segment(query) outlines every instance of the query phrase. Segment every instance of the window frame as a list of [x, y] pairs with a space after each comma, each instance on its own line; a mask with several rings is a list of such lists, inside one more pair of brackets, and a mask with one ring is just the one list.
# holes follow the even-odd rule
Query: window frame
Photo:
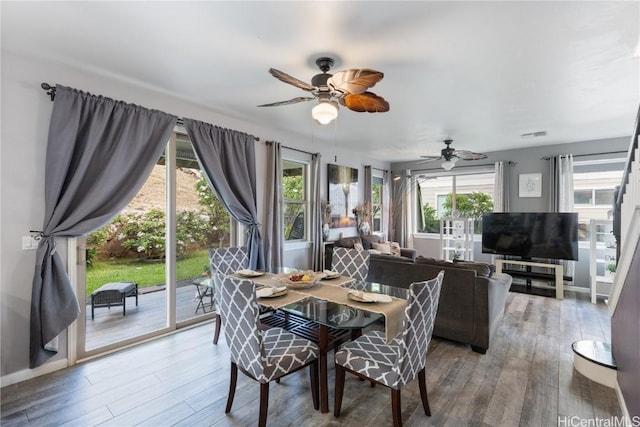
[[[627, 159], [616, 157], [611, 158], [574, 161], [574, 166], [573, 179], [574, 185], [573, 189], [574, 193], [574, 211], [578, 213], [579, 239], [579, 244], [583, 245], [588, 245], [590, 237], [589, 232], [591, 219], [608, 219], [602, 217], [602, 210], [610, 211], [613, 204], [596, 204], [596, 191], [600, 190], [612, 190], [611, 185], [615, 186], [620, 185], [626, 160]], [[591, 191], [591, 203], [575, 203], [575, 191]], [[590, 185], [585, 185], [581, 189], [581, 180], [588, 181], [588, 180], [595, 181]], [[616, 180], [610, 184], [604, 184], [601, 180]], [[615, 177], [608, 177], [607, 174], [619, 174], [621, 178]], [[591, 177], [580, 179], [580, 175], [586, 175], [593, 174]], [[597, 176], [598, 173], [606, 175], [604, 176]]]
[[[309, 241], [311, 237], [310, 229], [311, 223], [310, 215], [311, 211], [310, 188], [310, 161], [300, 159], [287, 156], [283, 156], [281, 162], [283, 176], [281, 176], [282, 184], [282, 193], [283, 207], [281, 220], [283, 232], [283, 240], [285, 245]], [[298, 204], [302, 206], [302, 210], [304, 221], [304, 233], [301, 239], [287, 239], [285, 232], [285, 216], [287, 204]], [[302, 199], [286, 199], [284, 192], [284, 176], [285, 166], [288, 162], [302, 167]]]
[[[372, 215], [371, 220], [371, 231], [375, 233], [384, 233], [385, 209], [385, 193], [384, 176], [376, 174], [372, 172], [371, 193], [370, 197], [371, 203]], [[374, 203], [373, 197], [374, 191], [374, 186], [380, 186], [380, 199], [378, 203]], [[380, 216], [379, 227], [378, 230], [375, 226], [375, 217], [373, 216], [373, 212], [377, 206]]]
[[[418, 223], [417, 219], [418, 211], [417, 207], [418, 203], [417, 187], [418, 189], [417, 181], [421, 175], [426, 175], [437, 178], [444, 177], [451, 177], [451, 192], [453, 195], [464, 194], [470, 194], [474, 191], [469, 192], [465, 190], [461, 194], [457, 191], [460, 186], [457, 178], [461, 176], [493, 174], [494, 178], [492, 185], [492, 193], [491, 198], [493, 202], [493, 193], [495, 190], [495, 170], [493, 165], [486, 165], [467, 170], [458, 170], [454, 169], [450, 171], [426, 170], [416, 170], [412, 171], [411, 179], [412, 191], [412, 199], [416, 208], [412, 209], [413, 234], [434, 235], [439, 234], [439, 232], [428, 232], [418, 231], [416, 227]], [[443, 193], [437, 192], [436, 197], [443, 194], [446, 196], [449, 192]], [[474, 233], [475, 236], [480, 236], [482, 233]], [[439, 212], [439, 206], [436, 206], [436, 212]], [[440, 216], [438, 220], [442, 218]]]

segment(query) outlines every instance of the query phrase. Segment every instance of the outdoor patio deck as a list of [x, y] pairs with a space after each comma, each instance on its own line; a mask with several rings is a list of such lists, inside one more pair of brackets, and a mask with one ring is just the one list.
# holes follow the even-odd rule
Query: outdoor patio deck
[[[166, 290], [164, 288], [151, 292], [141, 289], [138, 299], [138, 306], [135, 305], [135, 298], [129, 297], [126, 302], [126, 316], [123, 316], [122, 305], [109, 308], [95, 308], [95, 320], [91, 320], [91, 306], [89, 302], [86, 307], [86, 346], [88, 350], [93, 349], [165, 327], [166, 323]], [[178, 286], [176, 294], [176, 318], [178, 322], [202, 316], [203, 312], [201, 308], [196, 316], [195, 312], [198, 301], [196, 297], [196, 286], [192, 285]]]

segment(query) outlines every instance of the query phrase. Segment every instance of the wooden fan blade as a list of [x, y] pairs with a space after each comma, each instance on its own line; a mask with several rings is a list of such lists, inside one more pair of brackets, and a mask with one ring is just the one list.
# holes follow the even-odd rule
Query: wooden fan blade
[[315, 97], [297, 97], [286, 101], [282, 101], [268, 104], [258, 105], [258, 107], [267, 107], [276, 106], [287, 105], [302, 102], [310, 101], [316, 99]]
[[381, 97], [371, 92], [365, 92], [361, 94], [349, 94], [340, 99], [340, 103], [351, 110], [358, 112], [367, 112], [371, 113], [378, 112], [385, 112], [389, 111], [389, 103]]
[[384, 73], [370, 69], [350, 69], [343, 71], [339, 71], [327, 80], [327, 85], [336, 91], [345, 94], [361, 94], [367, 91], [367, 89], [372, 87], [384, 77]]
[[431, 162], [442, 159], [442, 156], [419, 156], [424, 159], [416, 163], [418, 164], [422, 164]]
[[455, 156], [463, 160], [479, 160], [487, 158], [487, 155], [486, 155], [482, 153], [477, 153], [469, 151], [463, 150], [455, 150], [453, 154]]
[[274, 68], [270, 68], [269, 73], [281, 81], [307, 91], [314, 91], [318, 88], [307, 83], [302, 81]]

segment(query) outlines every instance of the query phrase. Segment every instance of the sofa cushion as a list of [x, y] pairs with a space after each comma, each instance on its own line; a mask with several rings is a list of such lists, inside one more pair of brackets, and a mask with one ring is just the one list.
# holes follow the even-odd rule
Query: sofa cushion
[[495, 271], [495, 266], [489, 264], [477, 262], [455, 260], [451, 262], [428, 257], [418, 256], [415, 262], [418, 263], [432, 265], [444, 266], [452, 268], [462, 268], [476, 271], [476, 276], [490, 278]]
[[477, 276], [490, 278], [495, 271], [495, 266], [488, 264], [477, 262], [453, 260], [453, 267], [459, 267], [467, 269], [471, 269], [476, 271]]
[[450, 262], [429, 257], [418, 256], [415, 260], [416, 263], [440, 266], [453, 267], [453, 264]]
[[362, 243], [354, 243], [353, 248], [359, 251], [363, 251], [365, 250]]
[[334, 244], [335, 246], [349, 248], [354, 248], [354, 244], [357, 243], [362, 244], [362, 241], [359, 236], [353, 236], [349, 237], [345, 237], [335, 241]]
[[392, 254], [390, 245], [387, 243], [375, 243], [371, 243], [372, 248], [371, 249], [378, 251], [382, 254], [392, 255], [390, 254]]

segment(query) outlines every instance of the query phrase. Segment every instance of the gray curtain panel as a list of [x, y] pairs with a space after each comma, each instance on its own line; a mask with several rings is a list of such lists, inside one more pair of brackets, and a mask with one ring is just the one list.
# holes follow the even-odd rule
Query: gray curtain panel
[[278, 142], [267, 142], [267, 175], [265, 193], [265, 227], [264, 244], [266, 269], [271, 272], [277, 272], [279, 267], [283, 267], [283, 251], [284, 233], [282, 220], [283, 216], [282, 173], [282, 161], [281, 144]]
[[321, 173], [320, 175], [321, 155], [318, 153], [312, 154], [310, 177], [311, 175], [311, 187], [312, 225], [311, 234], [313, 252], [312, 257], [312, 267], [314, 271], [320, 271], [323, 264], [323, 250], [322, 221], [321, 202], [322, 204], [320, 189]]
[[364, 167], [364, 202], [371, 202], [372, 198], [372, 168], [369, 164]]
[[494, 163], [494, 207], [493, 212], [509, 212], [509, 204], [510, 192], [509, 188], [510, 180], [510, 176], [508, 167], [510, 162], [499, 161]]
[[411, 204], [412, 182], [411, 171], [407, 169], [400, 172], [401, 179], [393, 182], [392, 194], [391, 213], [391, 221], [390, 240], [400, 243], [400, 247], [413, 247], [412, 237], [411, 212]]
[[[550, 164], [549, 177], [549, 195], [548, 199], [549, 205], [549, 212], [574, 212], [573, 167], [573, 157], [571, 153], [567, 155], [560, 155], [554, 156], [549, 159]], [[563, 266], [565, 275], [574, 276], [575, 272], [575, 261], [563, 260], [561, 262]]]
[[387, 240], [392, 240], [390, 239], [391, 219], [390, 221], [391, 213], [391, 183], [392, 179], [390, 179], [391, 175], [388, 171], [385, 171], [383, 178], [383, 214], [382, 219], [383, 223], [382, 228], [383, 234]]
[[56, 252], [55, 237], [75, 237], [84, 235], [105, 225], [128, 204], [142, 186], [159, 158], [177, 121], [176, 117], [163, 113], [58, 85], [50, 123], [45, 170], [45, 214], [42, 235], [38, 248], [32, 290], [30, 337], [30, 368], [38, 367], [58, 352], [47, 346], [76, 319], [80, 312], [64, 263]]
[[236, 131], [222, 128], [206, 123], [190, 119], [184, 119], [184, 125], [193, 144], [196, 155], [209, 184], [227, 210], [234, 219], [247, 227], [247, 247], [249, 254], [249, 269], [264, 269], [265, 265], [263, 245], [257, 215], [256, 188], [255, 137], [251, 135]]

